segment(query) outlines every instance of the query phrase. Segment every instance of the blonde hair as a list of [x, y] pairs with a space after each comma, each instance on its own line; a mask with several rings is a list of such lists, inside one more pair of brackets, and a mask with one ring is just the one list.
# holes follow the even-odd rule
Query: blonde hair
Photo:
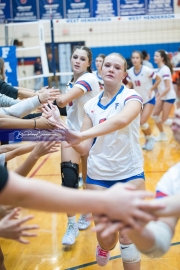
[[124, 72], [126, 72], [127, 68], [127, 62], [125, 58], [119, 53], [114, 52], [109, 54], [104, 58], [104, 60], [102, 64], [103, 65], [106, 58], [107, 57], [113, 55], [115, 55], [121, 58], [124, 62]]

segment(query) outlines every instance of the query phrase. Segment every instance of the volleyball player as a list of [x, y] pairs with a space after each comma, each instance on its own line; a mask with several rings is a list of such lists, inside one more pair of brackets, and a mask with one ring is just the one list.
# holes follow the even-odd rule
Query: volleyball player
[[[84, 107], [85, 113], [82, 132], [76, 132], [65, 127], [60, 123], [62, 139], [64, 139], [77, 151], [82, 155], [86, 155], [89, 152], [86, 184], [88, 189], [95, 190], [104, 190], [112, 186], [117, 182], [124, 183], [129, 182], [137, 189], [144, 190], [145, 186], [144, 180], [143, 163], [143, 159], [139, 142], [139, 135], [140, 113], [142, 109], [142, 99], [136, 91], [123, 86], [122, 81], [125, 75], [127, 65], [125, 59], [119, 54], [113, 53], [105, 57], [102, 69], [102, 77], [104, 81], [104, 91], [86, 103]], [[124, 269], [131, 269], [135, 270], [140, 269], [140, 255], [136, 248], [129, 239], [121, 234], [120, 239], [121, 256], [123, 260]], [[97, 234], [98, 244], [96, 252], [96, 257], [98, 265], [103, 266], [107, 264], [110, 256], [110, 250], [114, 248], [118, 240], [118, 232], [105, 239], [99, 234]], [[124, 205], [119, 204], [118, 208], [123, 209]]]
[[96, 57], [95, 61], [96, 71], [93, 71], [93, 73], [97, 79], [99, 84], [100, 91], [104, 90], [104, 82], [101, 76], [102, 68], [102, 64], [104, 60], [105, 56], [104, 54], [100, 54]]
[[156, 141], [164, 141], [168, 140], [168, 138], [164, 131], [163, 127], [163, 123], [167, 120], [171, 111], [173, 105], [176, 99], [176, 95], [173, 87], [171, 73], [173, 72], [171, 63], [170, 62], [168, 54], [163, 50], [159, 50], [155, 52], [154, 59], [155, 62], [158, 66], [158, 70], [157, 75], [161, 78], [161, 82], [158, 86], [158, 94], [156, 97], [156, 102], [157, 100], [153, 113], [153, 117], [160, 132], [160, 134], [156, 137]]
[[[58, 107], [62, 107], [66, 106], [67, 112], [67, 123], [69, 127], [73, 130], [80, 131], [82, 125], [84, 112], [83, 107], [86, 102], [99, 93], [99, 86], [97, 81], [92, 73], [91, 68], [92, 58], [92, 54], [90, 49], [84, 46], [80, 47], [76, 47], [73, 52], [71, 58], [71, 64], [73, 72], [73, 76], [72, 80], [68, 84], [66, 93], [61, 95], [56, 101]], [[76, 151], [72, 148], [66, 148], [67, 143], [62, 141], [61, 150], [61, 167], [62, 185], [67, 187], [74, 188], [78, 188], [79, 176], [79, 169], [80, 157], [82, 164], [82, 175], [84, 182], [86, 178], [87, 156], [83, 157]], [[86, 215], [81, 215], [77, 225], [76, 220], [76, 216], [68, 213], [68, 220], [67, 229], [65, 234], [62, 240], [62, 245], [70, 245], [74, 244], [75, 240], [79, 233], [79, 229], [83, 230], [89, 227], [90, 222], [86, 220]]]
[[[152, 150], [154, 146], [154, 137], [152, 136], [151, 129], [148, 123], [148, 118], [150, 117], [155, 105], [156, 100], [155, 99], [155, 93], [154, 91], [157, 87], [161, 80], [159, 76], [155, 74], [155, 72], [150, 68], [142, 64], [143, 58], [142, 53], [138, 51], [134, 51], [131, 58], [133, 65], [127, 72], [128, 74], [127, 78], [128, 84], [126, 85], [130, 88], [133, 88], [140, 94], [143, 99], [143, 110], [141, 114], [140, 125], [141, 123], [141, 129], [145, 136], [146, 141], [142, 148], [145, 150]], [[156, 80], [154, 84], [153, 83], [152, 79]]]

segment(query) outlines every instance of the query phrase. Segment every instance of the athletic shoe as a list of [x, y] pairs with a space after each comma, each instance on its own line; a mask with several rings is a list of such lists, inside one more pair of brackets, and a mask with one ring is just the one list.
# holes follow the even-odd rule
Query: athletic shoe
[[82, 177], [79, 177], [79, 181], [78, 186], [79, 188], [83, 187], [83, 183], [84, 185]]
[[155, 141], [158, 142], [163, 141], [167, 141], [168, 139], [167, 135], [163, 132], [161, 132], [156, 138], [155, 136]]
[[145, 150], [149, 151], [153, 149], [155, 141], [155, 139], [153, 138], [149, 138], [143, 146], [142, 148]]
[[68, 223], [68, 225], [65, 235], [63, 237], [62, 241], [62, 245], [73, 245], [75, 242], [75, 240], [79, 233], [79, 231], [76, 223]]
[[84, 230], [88, 228], [90, 226], [91, 222], [88, 220], [86, 220], [87, 214], [85, 215], [81, 215], [78, 221], [78, 229], [80, 230]]
[[170, 126], [172, 125], [173, 119], [168, 118], [163, 124]]
[[100, 266], [104, 266], [108, 263], [110, 256], [110, 252], [106, 250], [102, 249], [98, 244], [96, 251], [96, 256], [97, 264]]

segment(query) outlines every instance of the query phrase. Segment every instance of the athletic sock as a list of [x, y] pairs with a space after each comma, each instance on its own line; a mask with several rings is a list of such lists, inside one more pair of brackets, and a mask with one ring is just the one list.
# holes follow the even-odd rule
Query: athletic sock
[[73, 224], [71, 223], [76, 223], [76, 216], [72, 216], [74, 217], [68, 217], [68, 224], [70, 223]]

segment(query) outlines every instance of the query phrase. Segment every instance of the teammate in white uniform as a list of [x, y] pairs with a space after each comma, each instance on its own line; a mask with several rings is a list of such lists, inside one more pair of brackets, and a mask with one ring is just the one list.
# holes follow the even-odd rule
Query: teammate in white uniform
[[[141, 129], [143, 132], [145, 136], [146, 141], [142, 148], [145, 150], [152, 150], [154, 146], [154, 139], [152, 135], [151, 136], [151, 131], [150, 127], [148, 123], [148, 119], [153, 111], [156, 100], [155, 99], [155, 95], [154, 91], [157, 87], [161, 80], [159, 76], [155, 74], [155, 72], [150, 68], [142, 64], [143, 58], [142, 54], [138, 51], [134, 51], [132, 54], [132, 58], [131, 58], [133, 65], [134, 66], [127, 71], [128, 75], [126, 79], [127, 79], [128, 83], [127, 85], [129, 88], [133, 88], [140, 94], [143, 99], [143, 111], [141, 115], [141, 119], [140, 121], [141, 125]], [[152, 79], [156, 80], [154, 84], [153, 83]]]
[[[171, 75], [172, 71], [172, 66], [169, 59], [168, 54], [163, 50], [159, 50], [155, 52], [154, 59], [155, 63], [157, 63], [158, 67], [158, 73], [157, 71], [158, 77], [159, 75], [161, 79], [161, 83], [158, 86], [158, 94], [156, 97], [157, 101], [154, 109], [153, 116], [153, 117], [160, 132], [159, 136], [157, 138], [156, 136], [156, 141], [164, 141], [168, 140], [168, 138], [163, 129], [163, 124], [168, 118], [173, 105], [176, 99], [176, 96], [174, 88], [172, 83], [172, 79]], [[161, 116], [159, 115], [162, 114]]]
[[[104, 81], [104, 90], [96, 97], [87, 102], [84, 107], [86, 113], [84, 117], [82, 132], [75, 132], [66, 128], [61, 130], [64, 139], [77, 151], [82, 155], [86, 155], [89, 151], [87, 178], [87, 188], [95, 190], [100, 190], [108, 188], [118, 182], [122, 183], [129, 182], [138, 189], [145, 189], [143, 166], [143, 159], [139, 142], [140, 113], [142, 109], [142, 99], [135, 90], [127, 88], [121, 83], [126, 73], [127, 64], [125, 59], [119, 54], [113, 53], [105, 57], [102, 69], [102, 77]], [[125, 236], [121, 235], [120, 240], [121, 254], [125, 270], [136, 270], [140, 269], [140, 256], [134, 245]], [[97, 233], [98, 244], [96, 252], [96, 257], [98, 265], [103, 266], [107, 264], [110, 256], [110, 250], [114, 248], [118, 240], [119, 235], [116, 233], [105, 239]], [[128, 256], [125, 255], [128, 250]]]
[[95, 61], [96, 69], [98, 70], [94, 71], [93, 72], [93, 73], [98, 81], [99, 85], [100, 91], [104, 90], [104, 82], [101, 76], [102, 66], [103, 61], [104, 61], [105, 56], [104, 54], [100, 54], [96, 57]]
[[[80, 131], [82, 125], [84, 112], [83, 107], [86, 102], [99, 93], [99, 87], [98, 82], [94, 76], [91, 71], [92, 55], [91, 50], [84, 46], [82, 47], [76, 47], [72, 54], [71, 58], [71, 62], [73, 73], [73, 77], [71, 81], [67, 86], [66, 93], [61, 95], [56, 101], [58, 106], [62, 107], [66, 106], [67, 110], [67, 123], [70, 129]], [[79, 164], [81, 158], [82, 165], [82, 173], [84, 182], [86, 178], [87, 156], [80, 158], [82, 156], [72, 148], [66, 148], [67, 143], [63, 142], [61, 146], [61, 170], [62, 182], [63, 186], [74, 188], [78, 188], [79, 176]], [[76, 216], [68, 213], [68, 223], [67, 230], [62, 240], [62, 245], [70, 245], [74, 244], [75, 240], [79, 233], [79, 229], [86, 229], [90, 224], [90, 222], [86, 220], [86, 215], [81, 215], [77, 224], [76, 221]]]
[[[180, 215], [180, 162], [171, 167], [164, 175], [158, 183], [156, 187], [156, 198], [162, 198], [149, 201], [149, 205], [153, 206], [162, 204], [162, 209], [155, 211], [150, 212], [159, 217], [157, 221], [150, 221], [147, 225], [144, 222], [145, 227], [141, 230], [139, 230], [128, 228], [123, 228], [122, 232], [127, 234], [139, 250], [151, 258], [155, 258], [163, 256], [168, 250], [170, 246], [172, 240], [176, 225]], [[102, 236], [106, 237], [117, 231], [122, 228], [122, 223], [116, 222], [112, 222], [112, 224], [110, 220], [102, 220], [101, 218], [97, 218], [101, 223], [96, 230], [101, 232]], [[172, 127], [175, 139], [180, 143], [180, 108], [175, 113], [175, 119], [173, 120]]]

